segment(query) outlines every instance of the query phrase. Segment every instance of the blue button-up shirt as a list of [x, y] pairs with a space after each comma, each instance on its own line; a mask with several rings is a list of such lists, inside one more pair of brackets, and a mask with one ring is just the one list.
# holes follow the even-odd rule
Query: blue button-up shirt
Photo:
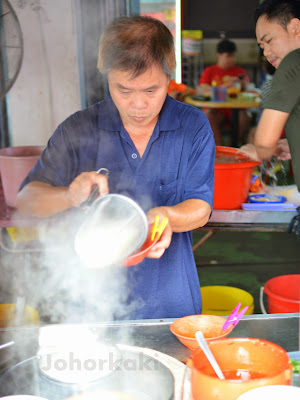
[[[90, 107], [71, 116], [59, 126], [49, 141], [47, 148], [41, 158], [25, 180], [22, 186], [31, 181], [40, 181], [56, 186], [68, 186], [82, 171], [94, 171], [104, 167], [110, 171], [109, 180], [110, 192], [123, 194], [132, 198], [147, 212], [150, 208], [158, 206], [172, 206], [188, 199], [200, 199], [206, 201], [213, 209], [214, 168], [215, 147], [212, 130], [206, 117], [200, 110], [186, 104], [178, 102], [167, 96], [151, 138], [142, 157], [138, 153], [128, 133], [124, 128], [117, 109], [110, 97]], [[199, 281], [192, 249], [192, 232], [173, 233], [171, 245], [160, 259], [145, 259], [139, 264], [127, 269], [128, 286], [130, 290], [130, 298], [136, 300], [137, 306], [129, 318], [172, 318], [201, 313], [202, 307]]]

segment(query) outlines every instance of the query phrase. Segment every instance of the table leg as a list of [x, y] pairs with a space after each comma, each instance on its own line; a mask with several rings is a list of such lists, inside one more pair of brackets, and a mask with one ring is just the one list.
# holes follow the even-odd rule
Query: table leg
[[208, 239], [216, 233], [216, 230], [210, 230], [196, 243], [194, 245], [192, 249], [194, 253], [205, 243]]
[[239, 120], [239, 109], [237, 108], [233, 108], [232, 111], [232, 141], [231, 146], [237, 148], [238, 146], [238, 138]]

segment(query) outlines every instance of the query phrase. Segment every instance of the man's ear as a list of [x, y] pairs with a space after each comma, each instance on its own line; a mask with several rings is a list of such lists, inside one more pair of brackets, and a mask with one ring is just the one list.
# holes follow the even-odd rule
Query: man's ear
[[300, 38], [300, 20], [298, 18], [295, 18], [291, 19], [288, 25], [288, 31], [295, 36]]

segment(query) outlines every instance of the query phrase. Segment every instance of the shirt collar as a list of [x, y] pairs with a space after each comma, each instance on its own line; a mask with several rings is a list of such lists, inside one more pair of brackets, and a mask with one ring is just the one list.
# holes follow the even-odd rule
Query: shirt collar
[[[98, 121], [98, 127], [106, 130], [113, 131], [121, 131], [122, 122], [118, 111], [110, 96], [108, 96], [103, 102], [99, 110]], [[169, 131], [178, 129], [180, 126], [180, 122], [177, 116], [178, 110], [178, 102], [172, 99], [168, 94], [161, 110], [159, 117], [159, 125], [160, 131]]]
[[113, 131], [119, 131], [121, 130], [122, 122], [118, 111], [110, 96], [109, 96], [104, 99], [102, 103], [102, 107], [99, 107], [98, 123], [98, 127], [106, 130]]
[[179, 110], [178, 109], [179, 103], [168, 95], [167, 96], [159, 116], [160, 130], [161, 131], [169, 131], [178, 129], [181, 125], [177, 115]]

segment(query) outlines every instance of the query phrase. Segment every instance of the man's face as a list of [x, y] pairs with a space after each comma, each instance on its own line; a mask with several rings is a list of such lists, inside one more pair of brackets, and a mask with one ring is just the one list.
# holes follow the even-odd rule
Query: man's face
[[218, 62], [217, 63], [219, 67], [226, 70], [227, 69], [229, 69], [235, 65], [235, 53], [217, 53]]
[[146, 128], [157, 121], [160, 112], [167, 94], [169, 79], [160, 67], [154, 66], [141, 75], [133, 79], [130, 72], [126, 72], [118, 70], [113, 70], [108, 73], [108, 83], [111, 96], [120, 114], [123, 124], [126, 128], [133, 129]]
[[[259, 45], [263, 50], [264, 55], [271, 64], [277, 69], [280, 63], [285, 56], [292, 51], [300, 47], [300, 43], [299, 32], [298, 33], [294, 30], [298, 26], [293, 23], [293, 19], [287, 26], [287, 31], [278, 23], [274, 21], [268, 21], [263, 14], [258, 20], [256, 26], [256, 33], [257, 41]], [[294, 23], [299, 20], [294, 19]]]

